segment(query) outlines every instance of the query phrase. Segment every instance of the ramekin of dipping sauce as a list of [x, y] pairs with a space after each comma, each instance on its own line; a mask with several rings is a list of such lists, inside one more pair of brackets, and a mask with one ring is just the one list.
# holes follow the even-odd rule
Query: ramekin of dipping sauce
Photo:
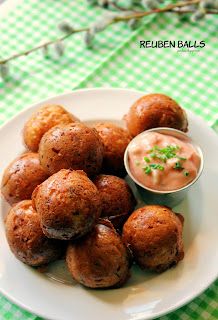
[[203, 169], [203, 155], [199, 146], [186, 134], [178, 130], [170, 128], [154, 128], [143, 132], [134, 138], [129, 144], [126, 149], [124, 157], [124, 162], [127, 173], [135, 183], [144, 202], [150, 204], [161, 204], [173, 207], [182, 201], [190, 187], [197, 181], [201, 174]]

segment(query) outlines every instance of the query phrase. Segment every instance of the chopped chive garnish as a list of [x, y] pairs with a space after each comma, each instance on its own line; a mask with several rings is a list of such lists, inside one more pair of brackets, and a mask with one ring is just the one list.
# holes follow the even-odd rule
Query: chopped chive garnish
[[150, 174], [151, 173], [151, 169], [150, 166], [147, 166], [143, 168], [143, 169], [146, 174]]
[[150, 159], [149, 158], [145, 156], [144, 159], [145, 162], [149, 163], [150, 161]]
[[184, 169], [182, 166], [181, 162], [179, 161], [177, 162], [176, 162], [173, 168], [177, 170], [181, 170]]
[[161, 153], [165, 155], [167, 159], [174, 158], [176, 156], [176, 152], [177, 152], [179, 148], [178, 146], [174, 146], [168, 145], [167, 147], [160, 149], [160, 153]]
[[150, 164], [149, 166], [154, 169], [158, 169], [162, 171], [164, 170], [164, 166], [163, 166], [159, 164]]
[[159, 154], [153, 153], [149, 156], [153, 159], [158, 159], [164, 162], [165, 164], [167, 160], [167, 157], [163, 154]]
[[157, 158], [165, 162], [166, 162], [167, 159], [170, 159], [176, 157], [176, 153], [179, 149], [179, 146], [178, 146], [169, 145], [164, 148], [162, 148], [162, 149], [157, 146], [154, 146], [150, 151], [150, 157], [153, 158]]
[[157, 154], [155, 153], [151, 153], [150, 156], [152, 159], [155, 158], [156, 158]]
[[164, 162], [165, 164], [167, 160], [167, 159], [166, 155], [162, 154], [164, 155], [158, 155], [157, 158]]
[[157, 169], [157, 164], [150, 164], [149, 166], [154, 169]]
[[[181, 148], [177, 145], [169, 145], [165, 146], [167, 147], [161, 148], [157, 145], [155, 145], [149, 152], [149, 156], [144, 156], [144, 161], [150, 164], [144, 167], [143, 169], [146, 174], [150, 174], [152, 171], [152, 169], [155, 170], [157, 169], [162, 171], [164, 170], [164, 166], [159, 164], [151, 164], [150, 165], [151, 159], [157, 159], [164, 163], [166, 163], [168, 159], [177, 158], [178, 160], [175, 164], [173, 168], [177, 170], [183, 170], [182, 162], [180, 161], [183, 161], [188, 160], [184, 157], [181, 157], [177, 155], [177, 151]], [[184, 175], [186, 176], [190, 175], [188, 171], [183, 172]]]
[[143, 169], [146, 174], [150, 174], [152, 171], [152, 169], [156, 170], [157, 169], [161, 171], [165, 170], [164, 169], [164, 166], [163, 166], [159, 164], [149, 164], [149, 165], [143, 168]]
[[150, 150], [153, 151], [159, 151], [161, 149], [156, 145]]

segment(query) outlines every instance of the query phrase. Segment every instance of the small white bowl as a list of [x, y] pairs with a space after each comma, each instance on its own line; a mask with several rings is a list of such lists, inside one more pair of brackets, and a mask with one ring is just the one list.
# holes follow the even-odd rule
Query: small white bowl
[[[186, 195], [188, 191], [195, 183], [199, 178], [202, 172], [204, 163], [203, 154], [201, 149], [188, 135], [181, 131], [171, 128], [159, 127], [161, 128], [155, 128], [147, 130], [141, 133], [135, 137], [129, 144], [126, 149], [124, 156], [124, 164], [127, 172], [130, 178], [134, 181], [136, 185], [140, 195], [143, 201], [148, 204], [156, 204], [165, 205], [170, 207], [174, 207], [182, 201]], [[179, 189], [168, 191], [161, 191], [153, 189], [146, 187], [137, 180], [132, 174], [129, 167], [129, 156], [128, 152], [129, 148], [133, 142], [146, 132], [156, 132], [170, 135], [175, 137], [186, 141], [192, 144], [198, 153], [200, 157], [200, 165], [198, 173], [194, 180], [185, 186]]]

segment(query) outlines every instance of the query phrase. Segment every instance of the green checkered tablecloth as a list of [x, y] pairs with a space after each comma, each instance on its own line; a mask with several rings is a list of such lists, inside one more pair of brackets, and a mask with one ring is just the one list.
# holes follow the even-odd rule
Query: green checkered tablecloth
[[[11, 78], [4, 84], [0, 79], [0, 124], [4, 122], [25, 107], [44, 98], [77, 88], [92, 87], [123, 87], [134, 88], [148, 92], [160, 92], [168, 94], [177, 100], [182, 106], [195, 112], [205, 119], [209, 125], [213, 126], [218, 118], [218, 80], [217, 67], [218, 47], [217, 34], [218, 24], [217, 17], [211, 16], [195, 25], [187, 22], [180, 22], [178, 18], [170, 14], [157, 16], [151, 24], [144, 24], [140, 29], [131, 32], [124, 23], [112, 26], [97, 36], [94, 45], [95, 50], [87, 50], [83, 43], [83, 35], [79, 34], [66, 41], [66, 51], [64, 56], [59, 60], [52, 51], [51, 58], [45, 60], [40, 51], [11, 62], [10, 67]], [[43, 0], [28, 0], [21, 3], [6, 17], [0, 21], [0, 55], [4, 57], [34, 46], [47, 39], [53, 39], [59, 32], [56, 27], [59, 22], [66, 20], [72, 23], [74, 27], [85, 26], [95, 20], [101, 14], [101, 9], [91, 8], [82, 0], [71, 1]], [[178, 319], [186, 320], [195, 319], [218, 319], [218, 280], [212, 286], [192, 302], [173, 313], [162, 317], [161, 320]], [[206, 44], [205, 48], [194, 52], [179, 52], [175, 49], [139, 49], [139, 40], [204, 40]], [[0, 319], [17, 319], [28, 320], [38, 318], [15, 306], [4, 297], [0, 295]]]

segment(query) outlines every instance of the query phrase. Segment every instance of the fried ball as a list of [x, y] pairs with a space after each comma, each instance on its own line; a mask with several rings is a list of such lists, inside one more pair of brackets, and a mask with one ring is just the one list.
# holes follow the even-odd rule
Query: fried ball
[[11, 208], [6, 218], [6, 234], [7, 240], [11, 250], [16, 257], [23, 262], [31, 266], [40, 266], [46, 264], [59, 258], [62, 252], [61, 244], [58, 240], [49, 239], [44, 235], [40, 226], [40, 221], [38, 213], [33, 209], [31, 200], [23, 200]]
[[101, 200], [97, 189], [95, 186], [83, 171], [74, 171], [63, 169], [51, 176], [34, 190], [32, 197], [34, 207], [40, 216], [41, 226], [45, 235], [50, 238], [54, 238], [63, 240], [67, 240], [80, 237], [82, 236], [91, 230], [94, 224], [101, 214]]
[[183, 222], [183, 216], [176, 214], [169, 208], [164, 206], [154, 205], [147, 205], [147, 206], [140, 208], [133, 212], [124, 225], [123, 230], [123, 239], [125, 244], [130, 246], [130, 248], [136, 261], [142, 269], [146, 268], [157, 272], [161, 272], [178, 263], [184, 257], [182, 236]]
[[119, 228], [124, 222], [132, 211], [133, 211], [136, 204], [136, 201], [132, 192], [128, 184], [122, 179], [118, 177], [110, 175], [103, 175], [103, 174], [96, 177], [93, 182], [94, 182], [99, 192], [101, 198], [102, 204], [102, 212], [101, 216], [106, 217], [113, 223], [115, 227]]
[[88, 127], [81, 123], [72, 123], [74, 124], [62, 125], [54, 127], [44, 134], [43, 138], [41, 140], [39, 148], [39, 155], [41, 164], [43, 167], [50, 175], [57, 172], [61, 169], [67, 169], [69, 168], [77, 170], [84, 170], [89, 175], [94, 175], [99, 173], [101, 169], [103, 158], [103, 144], [96, 130]]
[[109, 221], [99, 222], [94, 228], [92, 232], [80, 240], [73, 243], [70, 242], [67, 250], [66, 259], [69, 270], [73, 278], [84, 286], [92, 288], [98, 288], [119, 287], [125, 283], [129, 276], [130, 260], [130, 255], [128, 250], [123, 243], [120, 236], [116, 232], [112, 225]]
[[187, 132], [188, 128], [188, 124], [187, 117], [185, 112], [174, 100], [167, 96], [163, 94], [149, 94], [144, 96], [139, 99], [133, 104], [129, 110], [128, 114], [124, 116], [128, 130], [133, 137], [146, 130], [157, 127], [168, 127], [177, 129], [182, 131]]
[[51, 128], [57, 125], [62, 124], [66, 124], [77, 121], [79, 120], [71, 114], [61, 106], [57, 105], [46, 105], [37, 110], [25, 124], [24, 128], [23, 133], [24, 142], [28, 148], [32, 151], [38, 151], [39, 144], [41, 139], [45, 132], [46, 132]]
[[2, 193], [6, 200], [11, 204], [13, 204], [22, 200], [29, 199], [31, 198], [32, 193], [36, 186], [46, 180], [48, 176], [40, 164], [39, 157], [37, 153], [32, 153], [28, 152], [18, 157], [5, 169], [2, 180], [1, 189]]
[[127, 131], [126, 130], [115, 125], [112, 123], [107, 122], [103, 123], [99, 123], [94, 126], [100, 136], [103, 142], [105, 151], [104, 150], [103, 167], [103, 172], [117, 175], [122, 176], [125, 174], [124, 163], [123, 159], [125, 150], [131, 139]]

